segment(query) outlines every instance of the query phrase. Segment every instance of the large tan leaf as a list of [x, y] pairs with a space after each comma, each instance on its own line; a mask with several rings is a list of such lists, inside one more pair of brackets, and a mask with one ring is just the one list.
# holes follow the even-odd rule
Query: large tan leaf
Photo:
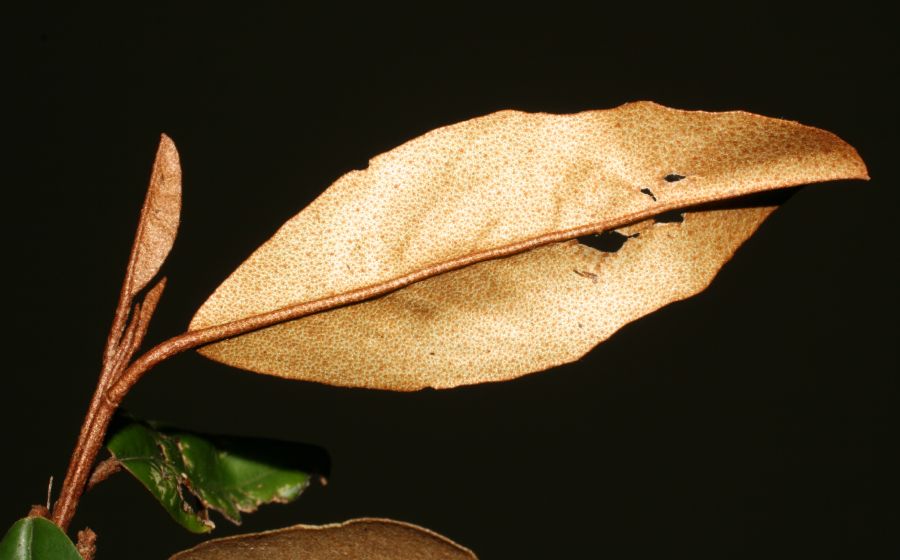
[[294, 560], [299, 559], [324, 560], [473, 560], [477, 557], [469, 550], [429, 530], [413, 525], [385, 519], [358, 519], [339, 524], [319, 526], [300, 525], [272, 531], [211, 540], [172, 556], [170, 560]]
[[409, 390], [430, 386], [440, 388], [490, 381], [501, 381], [578, 359], [625, 324], [671, 302], [703, 290], [722, 265], [765, 218], [772, 208], [689, 213], [682, 224], [641, 223], [632, 233], [640, 233], [615, 253], [605, 253], [573, 241], [552, 244], [505, 258], [486, 261], [413, 284], [383, 297], [288, 322], [207, 347], [203, 354], [231, 365], [259, 372], [343, 385]]
[[[191, 330], [250, 319], [274, 326], [202, 348], [208, 357], [258, 372], [335, 384], [403, 390], [502, 380], [576, 359], [624, 324], [659, 307], [702, 290], [763, 219], [770, 209], [707, 210], [690, 213], [683, 224], [654, 224], [651, 219], [629, 229], [636, 234], [618, 253], [605, 254], [574, 242], [556, 243], [581, 235], [635, 223], [665, 211], [781, 187], [842, 178], [866, 178], [865, 166], [852, 148], [827, 131], [741, 112], [713, 113], [671, 110], [651, 103], [633, 103], [611, 110], [559, 116], [504, 111], [433, 131], [372, 160], [367, 170], [344, 175], [311, 205], [289, 221], [220, 286], [193, 318]], [[284, 323], [288, 319], [388, 294], [383, 297]]]

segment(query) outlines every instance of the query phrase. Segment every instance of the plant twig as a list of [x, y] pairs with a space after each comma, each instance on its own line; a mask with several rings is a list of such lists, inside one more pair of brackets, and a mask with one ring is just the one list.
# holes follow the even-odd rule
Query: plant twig
[[[167, 280], [162, 279], [148, 292], [143, 301], [134, 305], [130, 314], [121, 311], [122, 302], [131, 305], [132, 299], [126, 292], [129, 287], [131, 273], [129, 268], [120, 298], [120, 307], [117, 311], [113, 326], [107, 341], [107, 350], [99, 381], [93, 396], [65, 477], [59, 499], [53, 510], [53, 521], [64, 530], [68, 527], [89, 475], [91, 467], [102, 444], [107, 429], [117, 407], [109, 402], [106, 395], [142, 342]], [[125, 316], [131, 318], [126, 327], [122, 326]]]
[[[117, 371], [123, 367], [122, 361], [121, 342], [132, 344], [134, 329], [130, 326], [138, 324], [131, 310], [133, 298], [132, 290], [135, 255], [138, 247], [134, 246], [127, 268], [113, 320], [105, 345], [103, 363], [97, 386], [93, 395], [65, 476], [59, 500], [54, 507], [52, 520], [65, 531], [74, 513], [74, 509], [86, 479], [82, 470], [91, 466], [85, 466], [79, 458], [91, 453], [90, 446], [98, 431], [101, 442], [114, 409], [110, 411], [103, 410], [108, 407], [105, 397], [105, 393]], [[74, 500], [70, 480], [82, 480], [80, 487], [75, 494]], [[100, 428], [95, 427], [99, 414], [106, 414], [110, 418], [101, 419]], [[141, 227], [139, 223], [135, 246], [140, 236]], [[132, 315], [131, 325], [127, 325], [129, 316]], [[96, 455], [96, 451], [92, 451], [91, 462]]]
[[164, 278], [147, 293], [142, 304], [133, 305], [135, 297], [156, 275], [172, 247], [178, 226], [181, 202], [181, 171], [178, 153], [172, 140], [163, 133], [150, 176], [150, 184], [144, 201], [112, 324], [103, 353], [103, 362], [99, 380], [86, 414], [53, 514], [53, 521], [64, 530], [68, 527], [105, 433], [116, 407], [107, 397], [108, 391], [140, 346], [165, 284]]
[[[138, 322], [137, 318], [141, 312], [141, 303], [136, 303], [133, 308], [131, 318], [110, 360], [110, 368], [114, 370], [120, 369], [129, 358], [127, 355], [129, 349], [134, 347], [135, 334], [138, 329]], [[113, 375], [102, 376], [107, 383]]]
[[121, 463], [115, 457], [110, 457], [97, 464], [92, 473], [87, 483], [86, 491], [89, 491], [98, 484], [104, 481], [122, 469]]
[[83, 425], [64, 480], [60, 495], [53, 509], [52, 521], [64, 530], [68, 528], [89, 475], [94, 460], [102, 444], [106, 430], [116, 409], [104, 398], [104, 392], [98, 384], [91, 402], [87, 416]]

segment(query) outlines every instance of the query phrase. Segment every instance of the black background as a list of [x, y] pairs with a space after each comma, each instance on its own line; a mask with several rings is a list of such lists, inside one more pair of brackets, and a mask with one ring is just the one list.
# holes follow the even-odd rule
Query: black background
[[[705, 293], [629, 325], [578, 363], [503, 384], [406, 394], [340, 389], [257, 376], [183, 354], [142, 379], [124, 403], [131, 412], [197, 430], [310, 442], [331, 451], [332, 479], [289, 506], [268, 506], [236, 528], [221, 519], [214, 535], [381, 515], [421, 524], [471, 547], [483, 558], [648, 558], [681, 553], [696, 558], [875, 558], [898, 546], [896, 430], [888, 420], [897, 405], [897, 88], [897, 22], [855, 1], [838, 10], [792, 8], [783, 3], [660, 10], [640, 3], [581, 10], [484, 12], [454, 5], [392, 11], [387, 8], [319, 10], [292, 4], [278, 9], [148, 5], [143, 9], [41, 8], [7, 17], [15, 29], [5, 88], [14, 98], [4, 109], [12, 149], [4, 154], [5, 315], [1, 524], [7, 526], [43, 499], [49, 475], [62, 476], [93, 386], [159, 132], [168, 132], [179, 145], [184, 169], [184, 202], [180, 234], [165, 270], [170, 282], [147, 341], [153, 343], [182, 331], [203, 300], [248, 254], [341, 174], [430, 129], [505, 108], [558, 113], [609, 107], [642, 98], [685, 109], [743, 109], [826, 128], [855, 145], [869, 166], [872, 182], [842, 182], [806, 188], [785, 204], [740, 251]], [[72, 529], [89, 525], [100, 534], [100, 558], [161, 558], [204, 539], [179, 529], [136, 482], [121, 474], [84, 498]]]

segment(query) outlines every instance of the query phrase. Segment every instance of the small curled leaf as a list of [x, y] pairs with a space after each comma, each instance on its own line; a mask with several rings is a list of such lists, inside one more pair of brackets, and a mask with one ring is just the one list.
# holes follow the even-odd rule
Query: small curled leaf
[[148, 191], [142, 209], [139, 223], [129, 263], [129, 285], [125, 287], [128, 294], [132, 297], [145, 287], [161, 268], [173, 245], [180, 220], [181, 198], [181, 170], [178, 152], [173, 141], [167, 135], [162, 134], [152, 170]]
[[476, 560], [475, 553], [436, 533], [414, 525], [386, 519], [364, 519], [350, 520], [344, 523], [320, 526], [299, 525], [277, 530], [211, 540], [172, 556], [170, 560], [317, 560]]

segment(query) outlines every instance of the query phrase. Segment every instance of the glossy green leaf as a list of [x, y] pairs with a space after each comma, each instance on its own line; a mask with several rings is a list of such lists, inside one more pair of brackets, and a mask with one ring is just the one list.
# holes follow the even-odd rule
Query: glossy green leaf
[[175, 520], [190, 531], [200, 533], [211, 531], [215, 524], [209, 519], [209, 510], [215, 510], [234, 523], [240, 524], [242, 513], [254, 512], [262, 503], [286, 503], [296, 499], [310, 483], [310, 450], [312, 446], [258, 439], [209, 437], [190, 433], [159, 430], [142, 423], [131, 423], [115, 433], [106, 445], [115, 458], [151, 492]]
[[19, 520], [10, 528], [0, 543], [0, 560], [83, 560], [73, 543], [59, 527], [50, 521], [41, 517], [28, 517]]

